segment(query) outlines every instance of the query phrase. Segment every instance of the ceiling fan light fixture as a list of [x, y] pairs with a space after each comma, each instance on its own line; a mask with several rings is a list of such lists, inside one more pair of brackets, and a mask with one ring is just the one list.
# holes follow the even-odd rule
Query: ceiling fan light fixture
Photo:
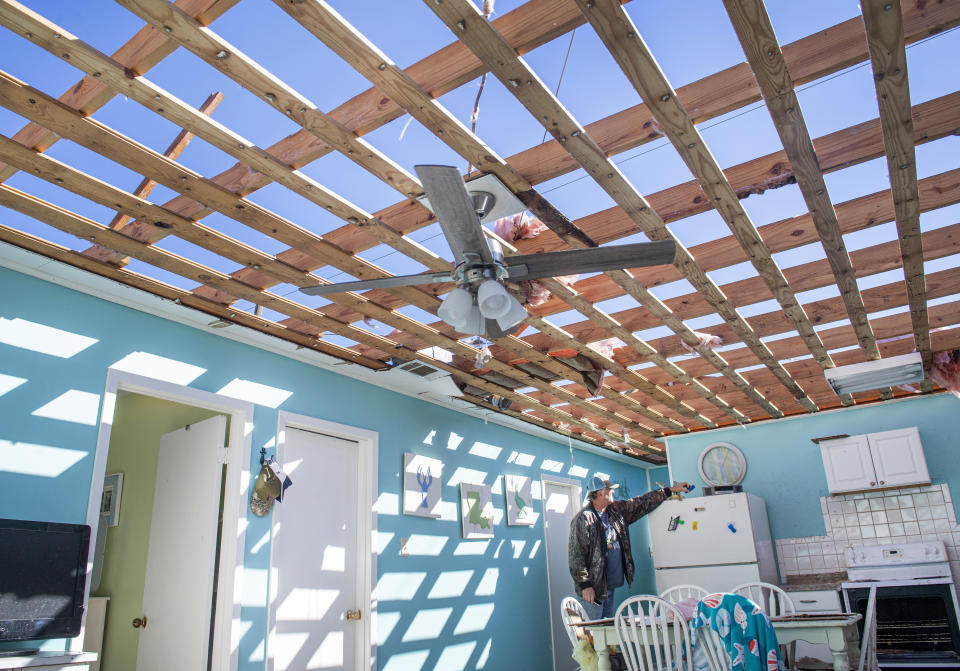
[[512, 295], [508, 294], [510, 305], [508, 311], [502, 316], [496, 319], [497, 323], [501, 330], [508, 331], [520, 324], [528, 315], [527, 311], [519, 301]]
[[511, 297], [501, 283], [492, 279], [488, 279], [481, 283], [477, 291], [477, 301], [480, 311], [485, 318], [493, 319], [497, 319], [507, 314], [511, 307], [510, 299]]
[[437, 313], [441, 320], [450, 325], [457, 328], [466, 323], [473, 307], [473, 298], [470, 292], [466, 288], [458, 287], [449, 292], [439, 307]]
[[473, 304], [464, 323], [454, 327], [459, 331], [468, 335], [477, 335], [481, 336], [485, 334], [485, 320], [478, 306]]

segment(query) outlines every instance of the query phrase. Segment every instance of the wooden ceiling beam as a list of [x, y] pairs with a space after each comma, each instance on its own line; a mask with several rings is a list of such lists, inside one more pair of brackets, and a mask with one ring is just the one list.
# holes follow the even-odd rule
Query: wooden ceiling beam
[[[177, 44], [162, 33], [147, 25], [115, 52], [112, 58], [135, 73], [142, 74], [154, 66], [176, 49]], [[90, 115], [111, 100], [115, 94], [94, 78], [87, 75], [69, 89], [58, 99], [63, 103]], [[204, 25], [208, 25], [240, 0], [177, 0], [177, 5]], [[13, 136], [15, 140], [24, 145], [44, 152], [60, 138], [39, 124], [29, 123]], [[0, 184], [17, 172], [7, 166], [0, 165]]]
[[832, 272], [845, 303], [850, 320], [868, 360], [878, 359], [880, 355], [863, 303], [832, 201], [829, 194], [785, 59], [762, 0], [725, 0], [724, 4], [752, 69], [776, 129], [789, 159], [803, 197], [816, 228]]
[[905, 279], [913, 320], [913, 330], [917, 350], [921, 356], [926, 373], [925, 390], [929, 391], [932, 387], [929, 377], [932, 364], [923, 261], [924, 257], [919, 218], [920, 211], [907, 64], [903, 26], [899, 0], [865, 0], [862, 4], [862, 15], [865, 24], [884, 140], [889, 177], [892, 188]]
[[[814, 357], [825, 368], [834, 367], [833, 363], [789, 284], [703, 139], [630, 17], [618, 3], [607, 0], [576, 0], [580, 9], [651, 112], [660, 129], [667, 137], [741, 245], [757, 271], [807, 344]], [[791, 378], [783, 382], [811, 412], [817, 409], [814, 404], [805, 402], [801, 387]], [[781, 367], [771, 367], [780, 379], [787, 371]], [[764, 362], [765, 348], [757, 347], [758, 354]]]

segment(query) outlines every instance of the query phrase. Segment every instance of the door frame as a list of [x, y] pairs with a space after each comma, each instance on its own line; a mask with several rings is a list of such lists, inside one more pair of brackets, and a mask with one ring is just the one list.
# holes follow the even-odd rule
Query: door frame
[[[95, 538], [100, 517], [99, 512], [117, 397], [120, 392], [133, 393], [214, 411], [231, 417], [227, 441], [227, 472], [225, 477], [222, 531], [211, 668], [217, 671], [237, 671], [239, 650], [231, 644], [233, 636], [239, 637], [243, 584], [234, 577], [243, 574], [247, 501], [251, 474], [249, 468], [254, 410], [254, 403], [110, 368], [107, 373], [87, 511], [86, 522], [91, 528], [91, 538]], [[88, 557], [84, 607], [88, 598], [95, 546], [91, 544]], [[83, 635], [71, 639], [71, 650], [81, 651]]]
[[544, 544], [545, 550], [544, 554], [548, 586], [547, 594], [548, 598], [548, 605], [551, 621], [550, 631], [551, 635], [551, 648], [552, 666], [555, 665], [556, 660], [553, 622], [560, 604], [552, 604], [552, 592], [550, 588], [550, 549], [546, 531], [546, 504], [545, 495], [547, 483], [570, 487], [574, 488], [576, 504], [578, 511], [582, 497], [582, 485], [580, 480], [552, 474], [542, 474], [541, 479], [541, 506], [544, 522], [543, 526]]
[[[373, 637], [372, 627], [376, 614], [376, 604], [372, 597], [377, 574], [377, 556], [372, 539], [377, 530], [377, 520], [379, 432], [285, 411], [278, 412], [276, 454], [282, 465], [286, 438], [286, 428], [297, 428], [355, 442], [358, 446], [358, 475], [355, 517], [357, 532], [357, 556], [367, 558], [357, 572], [355, 588], [360, 603], [365, 604], [366, 616], [362, 618], [363, 625], [361, 634], [356, 637], [354, 653], [362, 668], [363, 660], [370, 660], [369, 671], [375, 671], [377, 667], [376, 655], [377, 647]], [[265, 653], [267, 671], [274, 671], [274, 659], [271, 649], [276, 628], [277, 592], [275, 561], [275, 545], [271, 542], [269, 564], [269, 591]], [[283, 503], [272, 508], [271, 539], [281, 525], [283, 509]], [[299, 486], [310, 486], [307, 482]]]

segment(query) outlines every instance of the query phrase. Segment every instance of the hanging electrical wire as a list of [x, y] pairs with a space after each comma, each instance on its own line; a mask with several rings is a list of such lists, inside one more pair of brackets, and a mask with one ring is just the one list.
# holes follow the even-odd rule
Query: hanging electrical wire
[[[471, 126], [471, 132], [475, 135], [476, 131], [480, 100], [484, 89], [488, 72], [485, 71], [482, 76], [470, 118]], [[482, 13], [485, 19], [489, 22], [494, 9], [495, 0], [483, 0], [482, 5]], [[473, 168], [472, 164], [468, 163], [466, 173], [469, 174]]]

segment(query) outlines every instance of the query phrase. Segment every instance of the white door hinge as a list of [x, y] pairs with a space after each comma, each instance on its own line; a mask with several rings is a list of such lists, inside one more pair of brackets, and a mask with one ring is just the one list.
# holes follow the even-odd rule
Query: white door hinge
[[221, 464], [229, 464], [229, 451], [227, 447], [218, 448], [217, 462]]

